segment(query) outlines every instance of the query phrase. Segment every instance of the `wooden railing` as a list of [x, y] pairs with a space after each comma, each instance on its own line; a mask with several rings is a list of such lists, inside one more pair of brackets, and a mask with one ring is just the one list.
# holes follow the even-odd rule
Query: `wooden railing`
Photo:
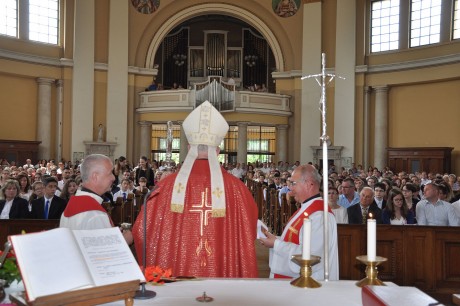
[[263, 221], [269, 228], [272, 233], [279, 235], [281, 234], [286, 224], [293, 213], [298, 209], [299, 205], [293, 198], [288, 199], [285, 194], [281, 194], [280, 198], [278, 191], [273, 189], [270, 189], [257, 182], [251, 180], [246, 182], [247, 187], [251, 192], [257, 204], [259, 212], [259, 219]]

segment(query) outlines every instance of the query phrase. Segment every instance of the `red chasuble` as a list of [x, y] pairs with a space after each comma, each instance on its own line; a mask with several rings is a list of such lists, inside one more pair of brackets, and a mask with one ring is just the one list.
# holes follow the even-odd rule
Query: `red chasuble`
[[[234, 176], [222, 169], [226, 196], [226, 217], [212, 217], [211, 212], [212, 208], [210, 190], [210, 172], [207, 160], [196, 160], [192, 169], [187, 186], [183, 213], [171, 212], [171, 198], [173, 185], [177, 174], [169, 175], [161, 181], [146, 202], [147, 208], [147, 253], [146, 260], [147, 266], [158, 266], [164, 269], [171, 268], [174, 276], [224, 277], [232, 277], [245, 278], [258, 276], [255, 248], [256, 233], [258, 213], [256, 204], [246, 186]], [[139, 263], [142, 263], [143, 223], [143, 207], [134, 225], [133, 232]], [[203, 193], [208, 189], [208, 195], [204, 197], [207, 201], [203, 199]]]

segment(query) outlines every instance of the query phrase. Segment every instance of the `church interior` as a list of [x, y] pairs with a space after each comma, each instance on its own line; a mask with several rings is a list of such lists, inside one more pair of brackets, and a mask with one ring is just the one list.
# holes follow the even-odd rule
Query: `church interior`
[[[219, 160], [224, 163], [277, 162], [322, 164], [321, 134], [326, 133], [329, 138], [329, 165], [348, 170], [356, 165], [409, 172], [460, 173], [460, 87], [460, 0], [256, 0], [234, 1], [191, 0], [185, 1], [161, 0], [139, 1], [100, 0], [94, 1], [60, 0], [9, 0], [0, 4], [0, 66], [0, 159], [22, 163], [29, 157], [34, 162], [43, 159], [77, 163], [88, 154], [101, 153], [115, 159], [122, 155], [134, 163], [143, 155], [152, 160], [165, 160], [167, 149], [168, 122], [172, 122], [172, 154], [177, 163], [182, 162], [187, 154], [187, 140], [180, 125], [193, 109], [208, 99], [222, 114], [231, 127], [222, 144]], [[385, 280], [419, 288], [449, 303], [454, 288], [460, 288], [460, 271], [453, 258], [460, 254], [460, 242], [451, 231], [394, 229], [389, 227], [378, 231], [384, 241], [385, 254], [391, 257]], [[365, 238], [359, 227], [340, 225], [342, 251], [348, 254], [339, 263], [355, 268], [341, 268], [341, 279], [355, 280], [363, 276], [353, 257], [365, 247], [353, 243], [357, 237]], [[324, 89], [315, 77], [323, 73], [333, 77]], [[436, 261], [442, 262], [442, 269], [432, 263], [434, 254], [419, 255], [427, 248], [436, 249]], [[321, 96], [325, 97], [327, 112], [323, 123], [320, 109]], [[407, 268], [412, 256], [424, 257]], [[413, 250], [404, 246], [414, 240]], [[266, 263], [267, 253], [258, 259]], [[262, 273], [269, 268], [260, 263]]]

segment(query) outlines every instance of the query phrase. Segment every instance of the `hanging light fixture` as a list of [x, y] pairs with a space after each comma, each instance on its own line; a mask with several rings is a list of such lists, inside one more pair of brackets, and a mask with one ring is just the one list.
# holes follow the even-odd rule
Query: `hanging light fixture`
[[185, 59], [186, 61], [187, 57], [185, 54], [175, 54], [172, 56], [175, 61], [174, 64], [178, 66], [181, 66], [185, 64]]
[[245, 61], [247, 66], [252, 67], [256, 65], [256, 60], [257, 62], [258, 56], [256, 55], [246, 55], [244, 58]]

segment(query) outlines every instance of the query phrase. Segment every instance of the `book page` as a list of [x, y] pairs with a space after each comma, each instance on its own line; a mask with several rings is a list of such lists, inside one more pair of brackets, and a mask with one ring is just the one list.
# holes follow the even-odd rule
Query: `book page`
[[94, 230], [77, 230], [73, 231], [76, 240], [79, 246], [95, 284], [98, 286], [134, 280], [139, 280], [145, 283], [145, 279], [137, 262], [118, 228], [114, 227], [113, 228]]
[[94, 285], [86, 265], [74, 238], [71, 230], [64, 228], [59, 228], [51, 230], [37, 233], [10, 236], [20, 269], [25, 288], [30, 302], [39, 297], [59, 293], [79, 288], [90, 287]]

